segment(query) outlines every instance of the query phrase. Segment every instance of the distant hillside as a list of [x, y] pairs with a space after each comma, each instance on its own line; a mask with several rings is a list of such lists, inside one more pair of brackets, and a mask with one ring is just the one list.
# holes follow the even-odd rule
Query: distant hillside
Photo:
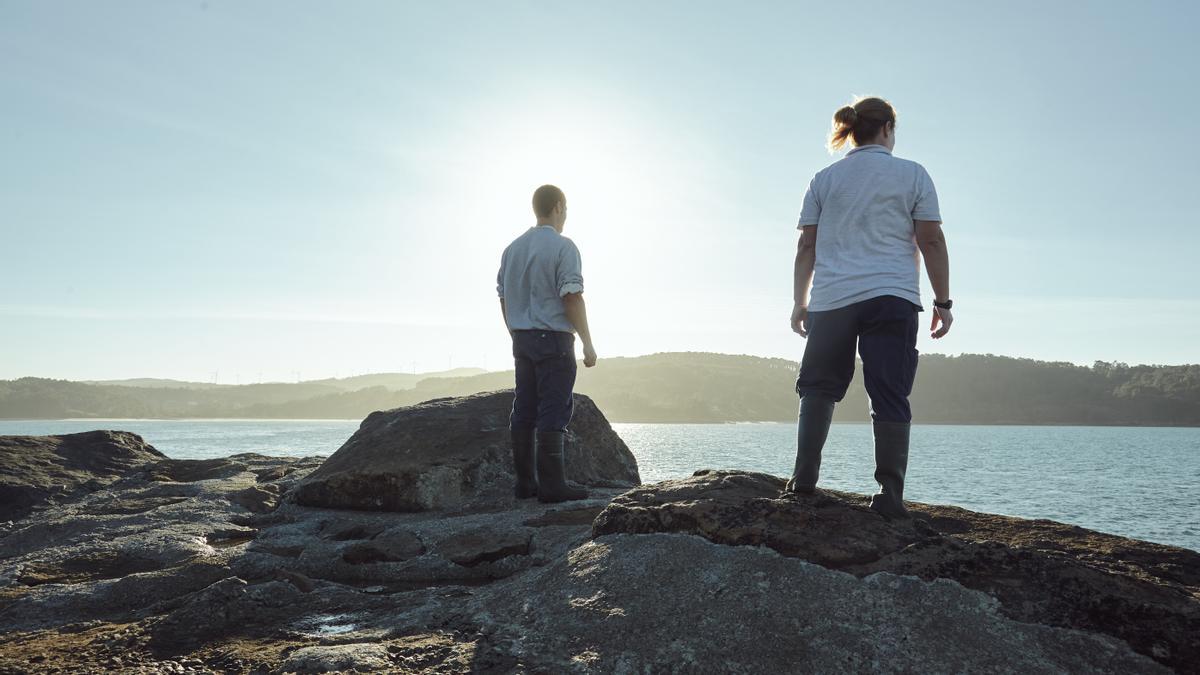
[[[334, 387], [344, 391], [355, 391], [366, 388], [378, 386], [393, 390], [413, 389], [420, 380], [441, 377], [468, 377], [488, 372], [479, 368], [459, 368], [450, 370], [425, 373], [379, 373], [339, 378], [306, 381], [298, 384]], [[152, 378], [136, 378], [119, 380], [83, 381], [83, 384], [132, 387], [154, 389], [196, 389], [203, 390], [233, 387], [238, 385], [208, 383]]]
[[[1090, 367], [989, 355], [923, 356], [912, 400], [916, 419], [924, 423], [1200, 426], [1200, 366], [1137, 366], [1099, 362]], [[512, 387], [512, 372], [469, 372], [456, 376], [426, 377], [405, 388], [399, 374], [382, 374], [323, 381], [232, 386], [202, 389], [117, 386], [31, 378], [0, 382], [0, 418], [125, 417], [363, 418], [372, 411], [408, 405], [429, 399]], [[788, 360], [706, 353], [666, 353], [639, 357], [606, 359], [595, 369], [580, 369], [577, 390], [593, 397], [611, 420], [627, 422], [692, 422], [791, 421], [798, 411], [794, 385], [797, 364]], [[868, 421], [866, 394], [857, 376], [835, 418], [840, 421]]]
[[381, 387], [392, 390], [405, 390], [414, 388], [420, 381], [431, 378], [462, 377], [468, 377], [483, 374], [488, 371], [478, 368], [459, 368], [451, 370], [417, 374], [407, 373], [383, 373], [371, 374], [341, 378], [334, 378], [312, 381], [313, 384], [320, 384], [334, 386], [346, 391], [355, 391], [372, 387]]
[[[577, 390], [592, 397], [611, 420], [635, 422], [693, 422], [772, 421], [795, 418], [797, 402], [794, 387], [797, 364], [789, 360], [707, 353], [661, 353], [642, 357], [605, 359], [594, 369], [579, 368]], [[470, 392], [512, 387], [512, 371], [469, 378], [450, 378], [422, 381], [411, 394], [421, 400]]]
[[95, 381], [91, 380], [80, 382], [84, 384], [107, 386], [121, 386], [154, 389], [214, 389], [233, 385], [173, 380], [156, 378], [131, 378], [133, 379]]

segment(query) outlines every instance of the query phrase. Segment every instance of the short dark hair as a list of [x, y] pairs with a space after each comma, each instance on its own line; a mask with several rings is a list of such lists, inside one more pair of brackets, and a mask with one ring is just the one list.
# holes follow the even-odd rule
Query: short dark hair
[[565, 201], [565, 196], [562, 190], [554, 185], [547, 184], [541, 186], [534, 191], [532, 199], [532, 205], [536, 216], [542, 218], [549, 217], [556, 206], [560, 203]]

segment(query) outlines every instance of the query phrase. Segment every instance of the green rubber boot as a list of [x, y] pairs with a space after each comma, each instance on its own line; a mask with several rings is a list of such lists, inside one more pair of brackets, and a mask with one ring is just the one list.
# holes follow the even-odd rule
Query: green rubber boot
[[565, 432], [538, 432], [536, 459], [538, 489], [536, 494], [540, 502], [551, 503], [584, 499], [589, 495], [586, 490], [570, 486], [566, 483], [564, 456]]
[[903, 520], [911, 517], [903, 503], [904, 482], [908, 460], [910, 433], [911, 425], [907, 423], [887, 422], [874, 421], [873, 425], [876, 465], [875, 478], [880, 486], [880, 492], [872, 497], [870, 508], [889, 520]]
[[786, 492], [809, 494], [814, 492], [818, 480], [821, 461], [821, 455], [831, 423], [835, 405], [835, 401], [830, 397], [818, 394], [806, 394], [801, 399], [797, 435], [797, 455], [792, 477], [785, 487]]
[[524, 431], [511, 431], [513, 462], [516, 476], [515, 495], [517, 499], [527, 499], [537, 496], [538, 489], [535, 462], [534, 432], [530, 430]]

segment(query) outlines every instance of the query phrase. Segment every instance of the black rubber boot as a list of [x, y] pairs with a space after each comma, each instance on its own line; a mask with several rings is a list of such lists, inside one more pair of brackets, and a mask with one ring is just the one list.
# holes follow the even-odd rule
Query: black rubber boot
[[797, 455], [792, 477], [784, 489], [791, 493], [810, 494], [814, 492], [818, 480], [822, 452], [832, 420], [835, 404], [832, 398], [818, 394], [807, 394], [801, 397], [797, 436]]
[[536, 496], [538, 491], [535, 461], [534, 431], [530, 430], [525, 431], [510, 431], [511, 436], [513, 460], [516, 477], [515, 493], [516, 499], [528, 499]]
[[870, 508], [889, 520], [899, 520], [911, 518], [903, 503], [903, 489], [908, 459], [910, 432], [911, 425], [906, 423], [874, 421], [873, 425], [876, 465], [875, 478], [880, 486], [880, 492], [872, 497]]
[[538, 488], [537, 497], [540, 502], [550, 503], [584, 499], [589, 495], [586, 490], [569, 486], [566, 481], [565, 474], [564, 452], [565, 436], [564, 432], [538, 432], [536, 458]]

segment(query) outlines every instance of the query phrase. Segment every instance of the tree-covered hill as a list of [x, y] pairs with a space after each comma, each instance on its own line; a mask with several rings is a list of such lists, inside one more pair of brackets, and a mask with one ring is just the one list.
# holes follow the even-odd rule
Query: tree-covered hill
[[[927, 423], [1004, 424], [1155, 425], [1200, 426], [1200, 365], [1158, 366], [1098, 362], [1090, 367], [989, 355], [923, 355], [912, 400], [917, 421]], [[116, 386], [34, 378], [0, 382], [0, 418], [125, 417], [188, 418], [238, 417], [251, 418], [361, 418], [372, 412], [436, 398], [511, 387], [512, 372], [508, 371], [470, 375], [425, 377], [413, 385], [392, 376], [362, 376], [340, 380], [194, 388]], [[633, 422], [694, 422], [785, 421], [794, 419], [797, 409], [794, 381], [797, 365], [787, 360], [708, 353], [665, 353], [639, 357], [604, 359], [596, 369], [580, 369], [577, 390], [593, 397], [611, 420]], [[857, 376], [836, 416], [839, 421], [869, 420], [866, 395]]]

